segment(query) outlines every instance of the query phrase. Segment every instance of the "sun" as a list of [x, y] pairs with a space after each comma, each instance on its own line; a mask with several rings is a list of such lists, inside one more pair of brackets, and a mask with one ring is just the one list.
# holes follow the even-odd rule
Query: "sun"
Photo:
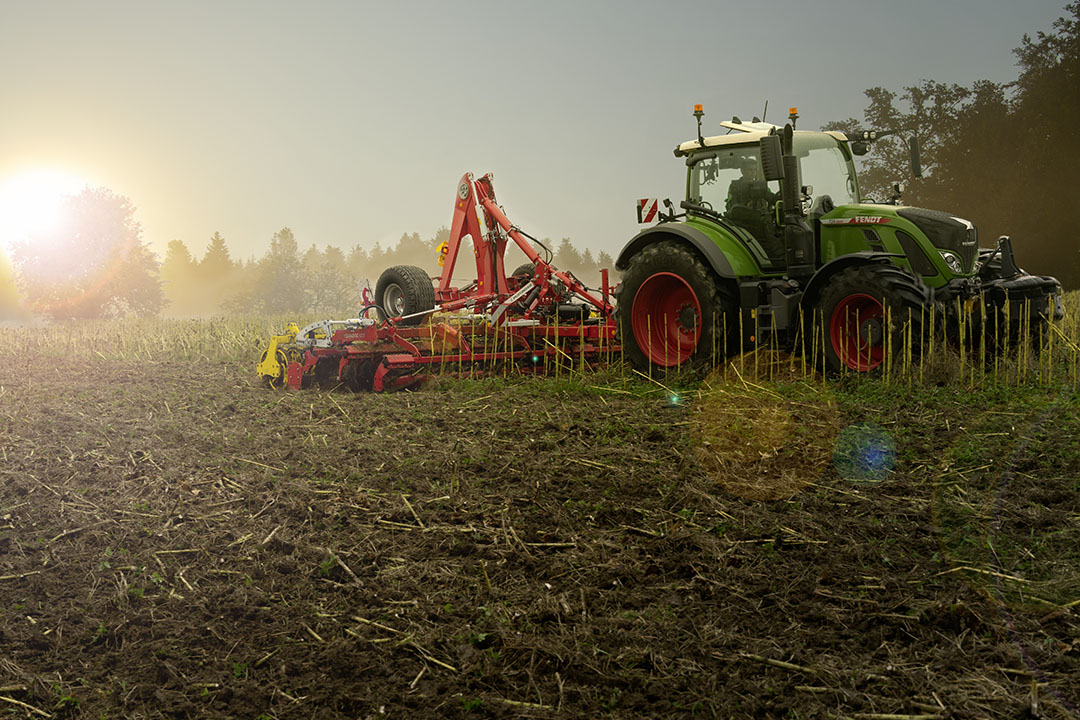
[[38, 169], [19, 173], [0, 179], [0, 250], [9, 251], [13, 244], [27, 239], [30, 235], [50, 230], [58, 222], [61, 200], [64, 196], [77, 194], [89, 185], [87, 180], [75, 174], [58, 170]]

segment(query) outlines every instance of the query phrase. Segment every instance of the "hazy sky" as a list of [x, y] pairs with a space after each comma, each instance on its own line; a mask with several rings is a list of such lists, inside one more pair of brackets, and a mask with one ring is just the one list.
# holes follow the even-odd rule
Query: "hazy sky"
[[212, 233], [220, 231], [237, 257], [261, 255], [274, 231], [289, 225], [303, 245], [392, 243], [405, 231], [429, 237], [450, 219], [456, 183], [463, 172], [494, 172], [498, 197], [512, 220], [537, 237], [571, 237], [577, 245], [614, 253], [637, 231], [633, 203], [639, 196], [682, 197], [685, 167], [670, 151], [694, 134], [693, 103], [705, 104], [705, 134], [720, 134], [720, 120], [757, 114], [768, 99], [771, 120], [780, 121], [791, 104], [799, 107], [803, 129], [862, 113], [867, 87], [879, 85], [898, 90], [923, 78], [965, 84], [981, 78], [1004, 82], [1017, 76], [1012, 49], [1062, 15], [1065, 0], [978, 0], [699, 2], [590, 1], [478, 2], [209, 2], [0, 0], [0, 180], [41, 167], [71, 173], [132, 198], [149, 245], [162, 255], [168, 240], [179, 238], [200, 255]]

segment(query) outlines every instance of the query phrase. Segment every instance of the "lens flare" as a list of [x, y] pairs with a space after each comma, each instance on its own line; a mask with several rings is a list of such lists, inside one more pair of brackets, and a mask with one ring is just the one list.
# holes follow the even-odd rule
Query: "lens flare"
[[88, 185], [87, 181], [70, 173], [51, 170], [35, 170], [0, 179], [0, 249], [10, 249], [12, 244], [26, 240], [33, 234], [52, 231], [59, 219], [59, 213], [62, 197], [66, 195], [74, 195]]
[[849, 426], [842, 431], [837, 440], [833, 455], [833, 463], [838, 473], [846, 479], [857, 482], [879, 482], [887, 478], [894, 468], [896, 459], [896, 444], [891, 435], [881, 427], [870, 423], [858, 423]]

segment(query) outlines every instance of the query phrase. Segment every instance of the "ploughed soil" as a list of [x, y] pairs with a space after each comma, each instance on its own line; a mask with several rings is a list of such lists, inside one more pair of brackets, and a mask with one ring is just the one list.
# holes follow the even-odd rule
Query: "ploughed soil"
[[[894, 387], [871, 382], [767, 381], [758, 376], [719, 377], [677, 399], [656, 384], [608, 378], [435, 379], [414, 392], [380, 395], [310, 390], [289, 393], [260, 386], [251, 367], [209, 362], [42, 361], [23, 357], [0, 366], [0, 716], [123, 718], [730, 717], [1076, 717], [1080, 712], [1080, 451], [1080, 403], [1075, 391], [1042, 388]], [[876, 447], [843, 447], [853, 428]]]

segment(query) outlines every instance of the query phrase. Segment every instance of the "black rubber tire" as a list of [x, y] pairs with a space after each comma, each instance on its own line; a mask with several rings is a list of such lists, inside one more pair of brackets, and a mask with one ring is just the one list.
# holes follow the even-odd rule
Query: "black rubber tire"
[[[434, 287], [429, 276], [422, 268], [414, 266], [394, 266], [384, 271], [380, 276], [375, 288], [375, 304], [379, 306], [387, 317], [396, 318], [433, 309], [435, 305]], [[401, 323], [405, 325], [418, 325], [423, 321], [423, 317], [415, 317]]]
[[[631, 366], [640, 370], [672, 368], [679, 366], [704, 367], [715, 361], [723, 361], [725, 352], [730, 355], [740, 351], [738, 305], [734, 289], [714, 272], [696, 252], [678, 241], [663, 240], [647, 246], [632, 257], [620, 283], [615, 292], [617, 320], [624, 358]], [[697, 344], [686, 359], [662, 362], [650, 358], [649, 352], [657, 353], [648, 343], [648, 333], [635, 332], [633, 318], [635, 303], [644, 284], [659, 273], [669, 273], [678, 277], [692, 290], [700, 307], [700, 331], [697, 335]], [[664, 319], [638, 309], [642, 317], [649, 319], [646, 328], [658, 328]], [[724, 339], [723, 328], [727, 328], [727, 340]]]
[[510, 275], [510, 277], [521, 276], [525, 276], [532, 277], [535, 272], [535, 264], [531, 262], [525, 263], [517, 267]]
[[535, 266], [532, 262], [522, 264], [513, 270], [508, 276], [508, 283], [509, 289], [513, 292], [519, 289], [527, 283], [531, 281], [535, 273]]
[[[937, 312], [931, 290], [919, 279], [889, 261], [868, 263], [840, 270], [830, 279], [820, 295], [812, 318], [817, 327], [811, 336], [818, 346], [815, 357], [821, 358], [821, 345], [824, 345], [825, 368], [829, 371], [879, 372], [885, 365], [890, 351], [895, 355], [894, 363], [905, 357], [909, 342], [913, 360], [919, 356], [930, 329], [932, 315]], [[850, 326], [852, 305], [859, 305], [859, 298], [872, 298], [888, 319], [886, 323], [879, 322], [868, 329], [877, 337], [869, 344], [865, 360], [860, 346], [853, 352], [833, 335], [834, 322]], [[851, 342], [857, 343], [867, 325], [860, 322], [859, 336]]]

